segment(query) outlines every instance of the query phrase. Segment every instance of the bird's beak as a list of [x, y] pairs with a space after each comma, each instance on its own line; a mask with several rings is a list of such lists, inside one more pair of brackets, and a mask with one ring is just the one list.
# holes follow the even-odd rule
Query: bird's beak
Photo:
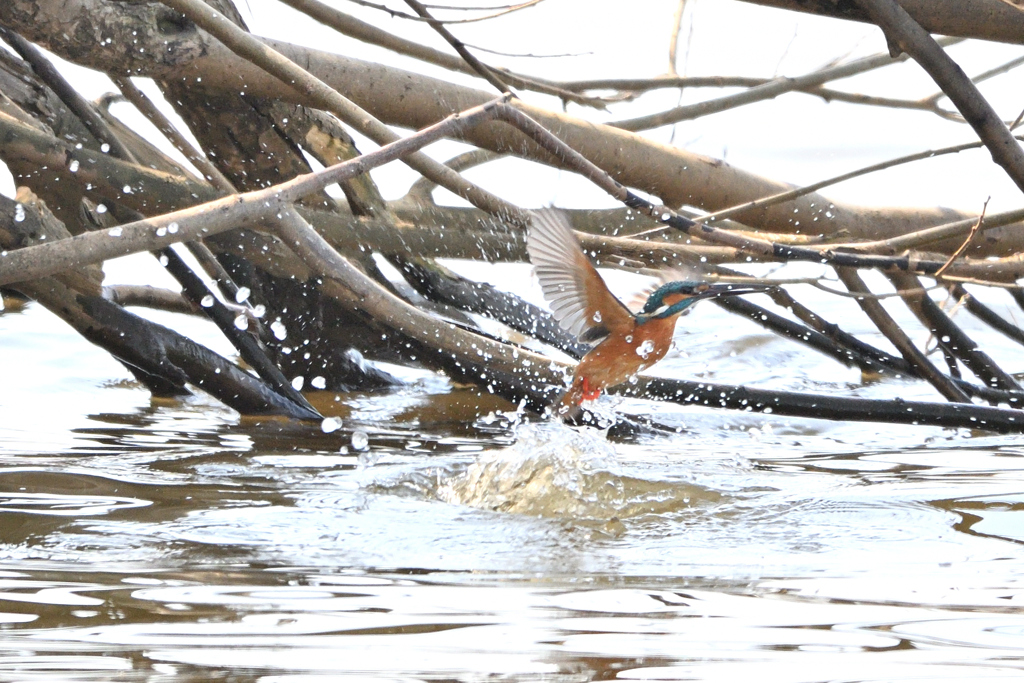
[[702, 286], [697, 290], [690, 294], [690, 298], [701, 299], [765, 292], [771, 290], [773, 287], [769, 285], [726, 283], [709, 283]]

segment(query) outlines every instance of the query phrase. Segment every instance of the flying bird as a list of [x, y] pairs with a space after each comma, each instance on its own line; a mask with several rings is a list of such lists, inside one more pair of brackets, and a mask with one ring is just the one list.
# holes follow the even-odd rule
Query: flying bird
[[650, 294], [639, 313], [634, 313], [611, 293], [603, 279], [584, 253], [563, 212], [550, 208], [532, 212], [532, 224], [528, 234], [527, 249], [546, 300], [550, 303], [553, 315], [563, 328], [583, 342], [595, 345], [577, 364], [570, 387], [561, 399], [560, 413], [565, 414], [585, 401], [597, 399], [603, 390], [622, 383], [661, 360], [670, 349], [677, 318], [690, 306], [702, 299], [767, 291], [768, 286], [682, 281], [665, 283]]

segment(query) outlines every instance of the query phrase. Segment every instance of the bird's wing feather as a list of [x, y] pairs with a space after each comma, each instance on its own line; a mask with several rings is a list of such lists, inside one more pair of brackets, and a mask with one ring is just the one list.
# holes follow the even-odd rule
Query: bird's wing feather
[[553, 314], [563, 328], [576, 336], [590, 341], [614, 331], [626, 330], [632, 325], [633, 315], [608, 289], [598, 272], [586, 257], [563, 213], [551, 208], [532, 212], [532, 224], [529, 234], [527, 248], [546, 300], [550, 302]]

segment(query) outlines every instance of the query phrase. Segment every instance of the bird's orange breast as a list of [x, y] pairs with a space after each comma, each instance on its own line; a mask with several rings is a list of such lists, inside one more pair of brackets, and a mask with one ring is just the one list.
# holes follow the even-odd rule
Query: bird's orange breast
[[675, 316], [667, 319], [653, 319], [639, 325], [634, 324], [630, 332], [611, 335], [591, 351], [580, 361], [575, 374], [577, 379], [586, 378], [591, 389], [602, 389], [622, 383], [637, 373], [662, 359], [670, 348], [676, 320]]

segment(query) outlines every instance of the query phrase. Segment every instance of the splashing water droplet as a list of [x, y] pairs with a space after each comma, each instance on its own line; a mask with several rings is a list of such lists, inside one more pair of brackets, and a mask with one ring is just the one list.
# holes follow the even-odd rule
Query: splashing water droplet
[[351, 445], [353, 449], [358, 451], [367, 450], [369, 443], [369, 438], [365, 431], [354, 431], [351, 437]]
[[602, 321], [602, 315], [600, 311], [595, 311], [592, 317], [593, 321], [597, 323], [601, 323]]
[[76, 158], [70, 162], [69, 167], [69, 172], [74, 173], [78, 171], [80, 167], [80, 163]]
[[321, 390], [326, 388], [326, 381], [325, 377], [321, 376], [315, 376], [311, 381], [311, 386], [317, 389], [321, 389]]
[[176, 222], [171, 222], [167, 227], [168, 232], [172, 234], [176, 234], [180, 228], [179, 224]]
[[301, 390], [304, 384], [304, 377], [300, 375], [295, 377], [291, 382], [292, 387], [297, 391]]
[[157, 228], [155, 232], [156, 236], [161, 237], [165, 236], [167, 233], [167, 228], [162, 226]]
[[101, 152], [105, 154], [110, 152], [110, 145], [107, 143], [102, 143], [100, 147]]
[[26, 217], [26, 213], [23, 205], [19, 203], [15, 205], [14, 218], [15, 222], [23, 222]]
[[646, 340], [636, 348], [636, 353], [644, 359], [647, 359], [654, 350], [654, 344], [650, 339]]
[[122, 235], [123, 231], [121, 227], [115, 227], [108, 230], [108, 235], [114, 237], [119, 237]]
[[253, 307], [252, 314], [257, 318], [261, 318], [265, 315], [266, 309], [265, 305], [260, 304]]
[[248, 327], [248, 318], [243, 314], [239, 314], [234, 320], [234, 324], [236, 328], [245, 331]]
[[287, 336], [287, 330], [284, 324], [279, 320], [275, 320], [270, 326], [271, 330], [277, 340], [284, 340]]
[[336, 431], [342, 427], [342, 420], [337, 417], [326, 417], [321, 424], [321, 428], [324, 433], [331, 433]]
[[215, 300], [213, 296], [208, 294], [201, 299], [200, 305], [205, 308], [213, 307]]
[[96, 213], [101, 214], [103, 214], [107, 212], [107, 208], [104, 203], [103, 205], [102, 203], [96, 206]]
[[252, 291], [247, 287], [243, 287], [245, 286], [239, 288], [235, 295], [235, 301], [238, 303], [244, 303], [249, 297]]

